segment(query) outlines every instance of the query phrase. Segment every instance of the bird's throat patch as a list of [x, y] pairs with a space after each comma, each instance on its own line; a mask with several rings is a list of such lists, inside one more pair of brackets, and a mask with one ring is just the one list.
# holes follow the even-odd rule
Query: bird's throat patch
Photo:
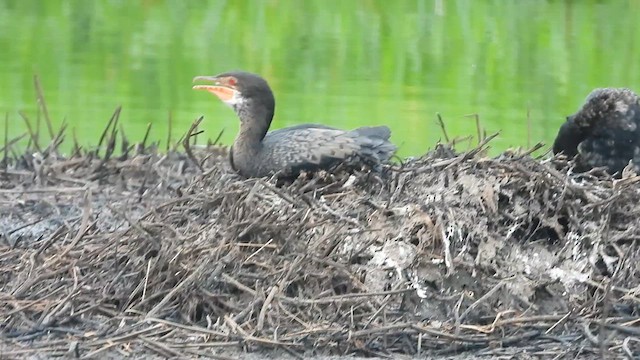
[[201, 90], [206, 90], [215, 95], [222, 101], [227, 102], [232, 101], [236, 93], [236, 90], [227, 87], [211, 85], [195, 85], [192, 89]]

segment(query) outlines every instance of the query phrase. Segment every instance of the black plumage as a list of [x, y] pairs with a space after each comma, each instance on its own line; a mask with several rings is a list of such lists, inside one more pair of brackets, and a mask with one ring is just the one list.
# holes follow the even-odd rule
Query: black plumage
[[631, 90], [624, 88], [604, 88], [593, 90], [589, 95], [579, 111], [568, 117], [565, 123], [561, 126], [553, 146], [554, 154], [562, 153], [575, 159], [576, 171], [585, 171], [597, 167], [605, 167], [610, 174], [619, 173], [631, 162], [636, 172], [640, 169], [640, 98]]
[[275, 110], [275, 100], [272, 92], [266, 81], [257, 75], [244, 72], [231, 72], [213, 76], [198, 76], [194, 80], [212, 81], [214, 85], [195, 85], [193, 89], [203, 89], [211, 92], [235, 110], [241, 122], [240, 129], [230, 152], [232, 167], [244, 177], [260, 177], [277, 174], [287, 176], [295, 175], [302, 170], [310, 170], [327, 169], [344, 161], [351, 164], [364, 163], [375, 167], [388, 160], [395, 152], [396, 146], [388, 141], [392, 132], [387, 126], [365, 127], [347, 131], [316, 124], [306, 124], [276, 130], [268, 132]]

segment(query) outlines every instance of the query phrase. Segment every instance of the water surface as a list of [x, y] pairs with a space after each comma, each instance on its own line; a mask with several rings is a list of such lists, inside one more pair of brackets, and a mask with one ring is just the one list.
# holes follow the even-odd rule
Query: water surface
[[214, 138], [224, 128], [223, 143], [231, 144], [238, 125], [235, 114], [208, 93], [191, 91], [192, 77], [239, 69], [260, 73], [270, 81], [276, 95], [277, 107], [273, 128], [314, 121], [347, 128], [365, 125], [389, 124], [401, 155], [419, 155], [444, 137], [436, 121], [437, 112], [443, 117], [450, 137], [476, 134], [475, 120], [467, 115], [477, 113], [486, 132], [502, 131], [493, 144], [495, 151], [515, 146], [528, 146], [541, 140], [549, 145], [565, 116], [575, 111], [593, 87], [626, 86], [640, 91], [640, 28], [637, 24], [640, 2], [631, 0], [603, 1], [559, 1], [449, 0], [401, 1], [375, 0], [345, 1], [341, 0], [125, 1], [0, 0], [0, 113], [9, 115], [10, 133], [13, 137], [26, 129], [18, 111], [37, 117], [33, 75], [39, 74], [53, 120], [58, 125], [65, 119], [77, 132], [83, 145], [93, 144], [116, 106], [123, 105], [122, 122], [129, 139], [141, 139], [147, 124], [152, 123], [152, 138], [166, 140], [169, 113], [173, 117], [174, 139], [184, 132], [195, 118], [203, 114], [205, 135]]

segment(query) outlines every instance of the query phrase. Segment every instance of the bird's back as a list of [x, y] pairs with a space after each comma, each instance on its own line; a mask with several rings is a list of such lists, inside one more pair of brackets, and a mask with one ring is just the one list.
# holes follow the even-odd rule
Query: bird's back
[[639, 171], [640, 169], [640, 99], [633, 91], [626, 89], [607, 88], [593, 90], [579, 111], [568, 118], [562, 126], [554, 143], [554, 153], [563, 152], [569, 156], [577, 155], [576, 164], [579, 170], [587, 170], [594, 167], [606, 167], [610, 173], [620, 172], [631, 161]]

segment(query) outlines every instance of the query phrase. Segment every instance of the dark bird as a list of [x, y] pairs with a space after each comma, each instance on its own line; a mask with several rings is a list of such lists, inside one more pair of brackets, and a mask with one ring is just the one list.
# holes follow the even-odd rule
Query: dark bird
[[571, 158], [575, 158], [576, 171], [586, 171], [595, 167], [605, 167], [610, 174], [620, 173], [631, 162], [636, 172], [640, 169], [640, 98], [633, 91], [623, 88], [604, 88], [592, 90], [580, 110], [567, 118], [566, 122], [561, 126], [553, 146], [553, 151], [556, 155], [561, 152]]
[[276, 174], [280, 176], [294, 176], [303, 170], [310, 171], [329, 168], [343, 162], [354, 165], [363, 163], [375, 167], [388, 160], [395, 152], [396, 146], [388, 141], [391, 133], [387, 126], [363, 127], [348, 131], [315, 124], [305, 124], [276, 130], [268, 132], [275, 110], [275, 101], [273, 93], [265, 80], [257, 75], [245, 72], [229, 72], [213, 76], [197, 76], [193, 81], [206, 81], [212, 83], [207, 85], [194, 85], [194, 89], [206, 90], [214, 94], [222, 101], [234, 109], [240, 121], [240, 129], [230, 151], [230, 158], [233, 169], [245, 177], [261, 177]]

